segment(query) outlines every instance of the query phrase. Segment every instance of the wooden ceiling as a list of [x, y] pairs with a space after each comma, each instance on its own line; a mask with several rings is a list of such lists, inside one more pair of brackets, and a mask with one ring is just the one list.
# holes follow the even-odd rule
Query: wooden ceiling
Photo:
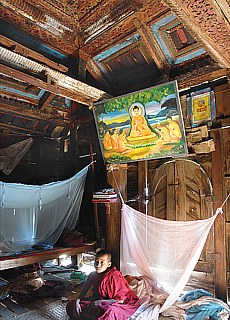
[[2, 29], [1, 46], [1, 83], [0, 128], [24, 132], [34, 132], [51, 135], [55, 131], [64, 132], [76, 118], [71, 116], [76, 113], [76, 109], [82, 110], [82, 105], [89, 106], [101, 99], [120, 95], [177, 79], [179, 88], [183, 89], [222, 77], [227, 77], [230, 64], [230, 39], [229, 6], [226, 0], [194, 0], [189, 1], [175, 0], [145, 0], [134, 1], [108, 0], [1, 0], [1, 25]]

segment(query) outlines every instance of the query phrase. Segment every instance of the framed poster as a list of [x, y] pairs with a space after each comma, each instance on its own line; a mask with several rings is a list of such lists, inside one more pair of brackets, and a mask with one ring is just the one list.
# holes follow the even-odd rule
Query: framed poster
[[191, 123], [192, 127], [198, 126], [203, 124], [212, 123], [213, 120], [216, 114], [215, 107], [215, 97], [214, 93], [209, 87], [205, 89], [194, 92], [193, 91], [190, 95]]
[[97, 128], [100, 143], [105, 162], [110, 163], [124, 163], [133, 161], [163, 158], [168, 157], [183, 156], [187, 154], [187, 149], [182, 115], [176, 81], [172, 81], [167, 83], [100, 102], [94, 104], [94, 116]]

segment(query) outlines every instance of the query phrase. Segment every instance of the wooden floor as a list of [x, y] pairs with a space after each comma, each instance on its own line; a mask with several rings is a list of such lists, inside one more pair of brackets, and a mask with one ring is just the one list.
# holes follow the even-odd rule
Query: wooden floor
[[66, 271], [66, 268], [55, 267], [57, 268], [52, 268], [52, 272], [45, 272], [44, 277], [47, 280], [55, 280], [62, 281], [65, 286], [65, 290], [60, 293], [60, 297], [56, 298], [55, 297], [41, 298], [37, 299], [32, 302], [20, 304], [8, 298], [0, 301], [0, 319], [3, 320], [17, 319], [24, 320], [39, 320], [48, 319], [59, 320], [57, 319], [64, 320], [69, 319], [66, 313], [66, 308], [67, 298], [71, 299], [77, 296], [81, 290], [83, 285], [72, 284], [70, 280], [70, 274], [72, 270], [70, 269]]
[[[0, 301], [0, 320], [45, 320], [49, 319], [54, 320], [65, 320], [69, 319], [66, 313], [66, 299], [76, 298], [84, 285], [73, 285], [70, 280], [70, 274], [73, 269], [69, 269], [57, 266], [50, 268], [43, 268], [44, 274], [44, 278], [47, 280], [55, 280], [62, 281], [65, 286], [65, 290], [61, 292], [59, 298], [52, 298], [54, 297], [47, 298], [37, 299], [33, 302], [21, 304], [16, 303], [10, 299], [7, 299]], [[192, 289], [202, 288], [209, 291], [213, 293], [212, 287], [210, 287], [210, 280], [207, 275], [203, 274], [203, 280], [200, 276], [199, 281], [197, 281], [197, 277], [191, 277], [189, 282], [186, 287], [187, 291], [194, 290]]]

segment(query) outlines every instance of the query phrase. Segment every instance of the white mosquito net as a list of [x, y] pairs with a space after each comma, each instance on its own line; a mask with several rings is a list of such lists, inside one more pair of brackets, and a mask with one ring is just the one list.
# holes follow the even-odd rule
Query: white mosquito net
[[171, 221], [159, 219], [142, 213], [123, 203], [122, 211], [121, 232], [121, 270], [124, 274], [135, 275], [142, 275], [147, 279], [155, 289], [155, 293], [165, 293], [169, 294], [167, 299], [158, 313], [165, 311], [176, 301], [183, 290], [198, 260], [210, 230], [218, 213], [218, 209], [215, 215], [208, 219], [193, 221]]
[[79, 214], [87, 172], [89, 165], [82, 169], [82, 170], [72, 177], [66, 180], [42, 185], [29, 185], [14, 183], [8, 183], [0, 182], [0, 256], [7, 255], [27, 250], [37, 243], [54, 245], [64, 230], [69, 231], [75, 229]]

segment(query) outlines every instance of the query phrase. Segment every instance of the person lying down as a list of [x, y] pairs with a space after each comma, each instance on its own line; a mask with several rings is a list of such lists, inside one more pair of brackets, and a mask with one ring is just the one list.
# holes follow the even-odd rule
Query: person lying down
[[[95, 271], [89, 274], [87, 281], [80, 294], [78, 299], [68, 301], [66, 308], [67, 313], [71, 319], [78, 320], [96, 320], [94, 319], [103, 320], [124, 320], [129, 319], [130, 316], [135, 313], [139, 306], [139, 299], [129, 287], [128, 283], [120, 271], [117, 270], [116, 267], [112, 267], [111, 257], [111, 253], [105, 250], [101, 250], [95, 254]], [[91, 288], [93, 294], [89, 297], [85, 297]]]

